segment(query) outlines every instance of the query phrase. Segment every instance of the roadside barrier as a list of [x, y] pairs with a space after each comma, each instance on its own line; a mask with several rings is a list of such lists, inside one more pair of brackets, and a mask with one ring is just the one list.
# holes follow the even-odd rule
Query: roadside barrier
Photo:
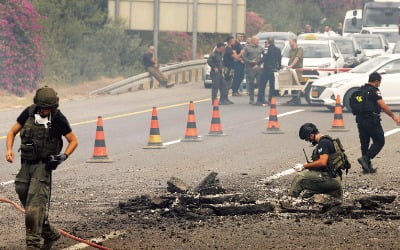
[[345, 132], [349, 131], [349, 130], [345, 128], [345, 126], [343, 118], [343, 113], [339, 95], [337, 95], [336, 100], [336, 105], [334, 111], [334, 118], [331, 129], [329, 129], [329, 131], [336, 132]]
[[[62, 235], [73, 240], [83, 243], [98, 249], [105, 250], [111, 250], [111, 248], [106, 248], [108, 247], [101, 246], [92, 242], [88, 241], [85, 240], [72, 235], [60, 229], [57, 229]], [[25, 209], [20, 206], [16, 203], [8, 199], [4, 198], [0, 198], [0, 202], [2, 202], [7, 203], [12, 205], [23, 214], [25, 213]]]
[[274, 97], [272, 97], [270, 103], [270, 110], [269, 117], [267, 125], [267, 129], [262, 133], [269, 134], [282, 134], [284, 133], [280, 128], [277, 115], [276, 98]]
[[190, 101], [189, 105], [189, 109], [188, 114], [186, 131], [185, 136], [182, 140], [181, 138], [181, 142], [197, 142], [202, 141], [202, 139], [198, 134], [198, 132], [196, 122], [194, 107], [194, 105], [193, 101]]
[[162, 140], [160, 133], [157, 111], [156, 107], [153, 107], [152, 114], [151, 122], [150, 127], [150, 133], [147, 146], [142, 147], [145, 149], [162, 149], [166, 148], [165, 144], [164, 146]]
[[85, 162], [90, 163], [110, 163], [114, 161], [107, 156], [107, 150], [105, 140], [105, 136], [104, 132], [102, 116], [98, 116], [95, 139], [93, 155], [92, 158], [89, 159]]
[[208, 134], [210, 136], [223, 136], [227, 135], [223, 133], [222, 128], [220, 116], [219, 107], [219, 103], [217, 97], [215, 100], [214, 98], [213, 107], [212, 118], [210, 128], [210, 130]]

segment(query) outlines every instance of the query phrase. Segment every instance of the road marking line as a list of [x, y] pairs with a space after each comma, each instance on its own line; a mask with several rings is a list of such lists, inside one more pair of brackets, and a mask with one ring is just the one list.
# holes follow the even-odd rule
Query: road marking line
[[[102, 236], [98, 238], [94, 238], [89, 240], [90, 242], [94, 242], [97, 244], [105, 241], [111, 239], [115, 238], [125, 233], [125, 231], [115, 231], [103, 236]], [[88, 245], [83, 243], [81, 243], [65, 248], [62, 250], [76, 250], [83, 249], [89, 247]]]
[[[301, 112], [303, 112], [306, 110], [302, 109], [298, 109], [296, 110], [295, 110], [287, 112], [280, 114], [277, 115], [278, 119], [280, 117], [282, 117], [290, 115]], [[269, 118], [270, 117], [266, 117], [265, 119], [264, 117], [264, 120], [268, 120]]]
[[397, 128], [390, 130], [386, 132], [385, 132], [384, 136], [387, 137], [389, 136], [397, 133], [400, 132], [400, 128]]
[[181, 139], [177, 139], [179, 140], [176, 140], [164, 143], [162, 144], [165, 146], [176, 144], [181, 142]]
[[[112, 116], [108, 117], [103, 117], [103, 121], [106, 120], [110, 120], [127, 117], [141, 114], [148, 113], [152, 111], [152, 109], [147, 109], [145, 110], [144, 110], [133, 112], [117, 115]], [[182, 103], [174, 104], [166, 106], [158, 107], [157, 110], [164, 110], [183, 106], [188, 105], [188, 102], [184, 102], [186, 103]], [[82, 121], [82, 122], [71, 123], [71, 126], [86, 125], [84, 124], [95, 123], [97, 122], [97, 119], [93, 119], [93, 120]], [[209, 98], [205, 98], [207, 99], [202, 99], [194, 101], [194, 103], [198, 103], [210, 101], [211, 99]], [[1, 135], [0, 140], [5, 139], [6, 139], [6, 136], [2, 136]]]
[[[281, 177], [292, 174], [292, 173], [296, 172], [293, 168], [289, 168], [291, 169], [288, 169], [273, 175], [263, 179], [260, 179], [260, 182], [264, 182], [269, 181], [280, 178]], [[397, 133], [400, 132], [400, 128], [396, 128], [385, 132], [384, 136], [387, 137], [388, 137]], [[351, 151], [349, 150], [354, 149], [357, 147], [354, 147], [347, 151]]]

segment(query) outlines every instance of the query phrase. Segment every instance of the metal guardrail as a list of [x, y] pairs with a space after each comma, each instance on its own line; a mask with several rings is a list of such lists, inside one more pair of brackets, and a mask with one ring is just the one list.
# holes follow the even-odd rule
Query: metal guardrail
[[[171, 81], [173, 77], [176, 84], [190, 82], [194, 79], [195, 81], [199, 81], [199, 73], [201, 70], [201, 77], [205, 76], [204, 75], [204, 70], [206, 63], [206, 59], [194, 60], [160, 67], [160, 71]], [[154, 84], [154, 79], [150, 76], [148, 72], [146, 72], [125, 79], [111, 84], [111, 85], [90, 92], [91, 95], [102, 94], [118, 94], [133, 91], [153, 88]]]

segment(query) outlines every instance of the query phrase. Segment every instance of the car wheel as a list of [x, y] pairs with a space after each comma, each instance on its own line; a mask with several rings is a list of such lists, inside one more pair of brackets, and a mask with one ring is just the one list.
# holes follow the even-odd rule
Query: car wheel
[[312, 83], [311, 83], [307, 85], [304, 91], [305, 99], [308, 104], [311, 104], [310, 96], [311, 88]]
[[350, 106], [350, 98], [353, 93], [359, 89], [357, 88], [353, 88], [349, 90], [348, 90], [345, 95], [343, 99], [343, 104], [346, 109], [348, 112], [352, 112], [352, 110]]

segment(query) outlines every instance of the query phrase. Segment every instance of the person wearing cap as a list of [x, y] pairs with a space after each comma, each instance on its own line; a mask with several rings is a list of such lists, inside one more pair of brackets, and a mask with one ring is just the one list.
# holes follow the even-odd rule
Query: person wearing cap
[[297, 163], [294, 169], [299, 173], [293, 180], [290, 191], [290, 195], [294, 197], [308, 198], [316, 194], [328, 194], [336, 198], [342, 198], [341, 176], [333, 176], [328, 170], [328, 164], [332, 161], [328, 158], [336, 156], [336, 150], [332, 139], [328, 136], [322, 135], [314, 124], [310, 123], [305, 123], [300, 127], [299, 134], [300, 139], [311, 143], [315, 148], [312, 157], [312, 162], [304, 164]]
[[[14, 161], [15, 155], [13, 150], [13, 146], [16, 135], [20, 133], [21, 141], [21, 145], [18, 151], [21, 151], [21, 167], [15, 179], [15, 189], [25, 210], [26, 241], [27, 249], [51, 249], [51, 247], [60, 237], [60, 233], [49, 223], [48, 216], [48, 211], [50, 199], [51, 182], [52, 172], [64, 161], [71, 155], [78, 145], [78, 140], [71, 128], [67, 119], [58, 108], [59, 104], [59, 98], [55, 90], [47, 86], [44, 86], [36, 91], [34, 98], [34, 103], [25, 109], [19, 116], [7, 135], [6, 144], [6, 160], [11, 163]], [[68, 144], [64, 152], [62, 153], [63, 144], [62, 135], [66, 138]], [[43, 237], [44, 243], [40, 244]]]

